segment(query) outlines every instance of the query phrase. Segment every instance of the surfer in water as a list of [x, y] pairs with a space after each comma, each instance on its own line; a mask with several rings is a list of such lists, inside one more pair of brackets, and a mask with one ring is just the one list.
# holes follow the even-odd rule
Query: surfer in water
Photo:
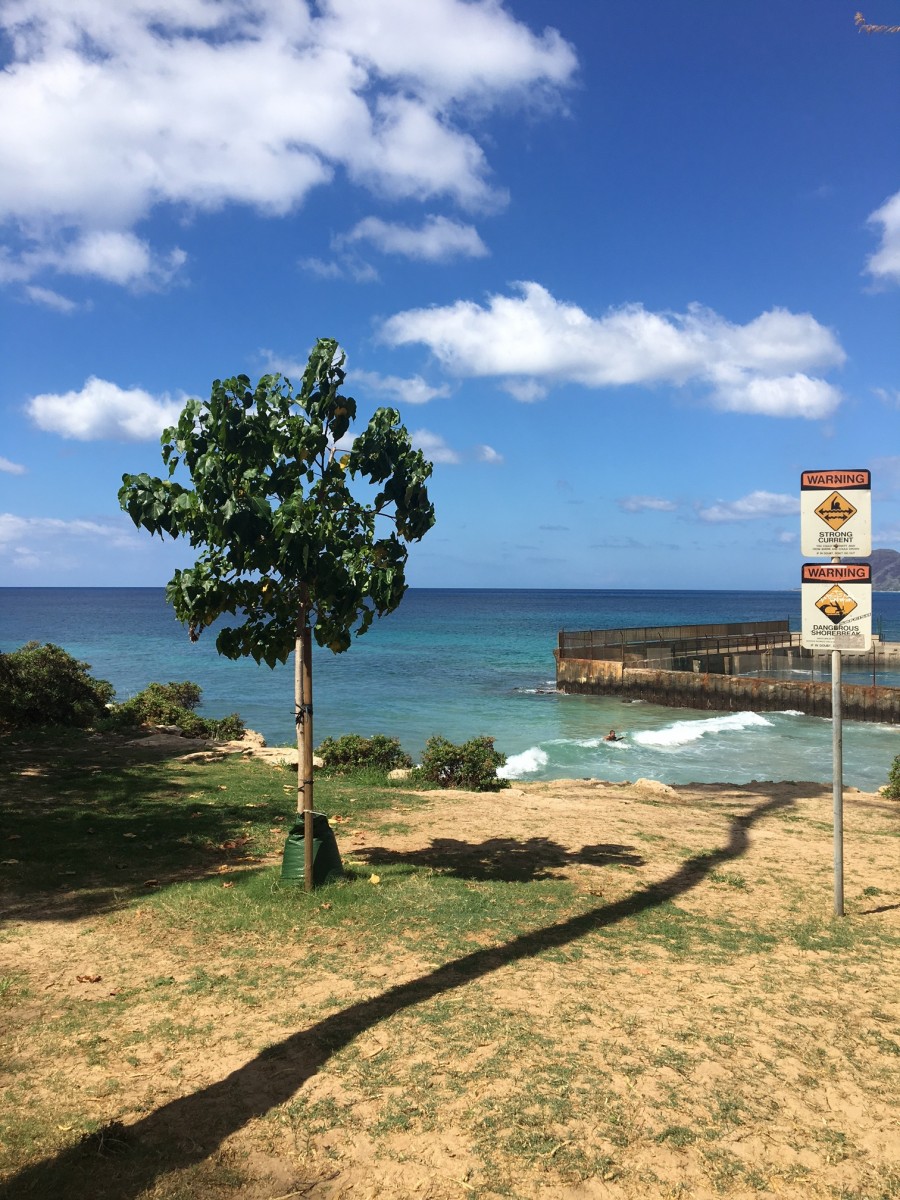
[[610, 742], [614, 742], [619, 741], [624, 739], [618, 735], [614, 729], [611, 729], [604, 739], [604, 741]]

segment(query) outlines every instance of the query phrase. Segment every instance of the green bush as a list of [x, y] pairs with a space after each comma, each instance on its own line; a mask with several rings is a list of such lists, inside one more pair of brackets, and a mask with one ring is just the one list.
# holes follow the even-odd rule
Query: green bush
[[88, 726], [103, 712], [115, 691], [108, 681], [93, 678], [89, 674], [90, 664], [78, 661], [57, 645], [32, 641], [9, 654], [0, 654], [0, 725], [11, 728], [58, 726]]
[[893, 799], [900, 799], [900, 755], [894, 758], [889, 772], [887, 785], [882, 789], [882, 794], [888, 798]]
[[395, 769], [413, 767], [412, 759], [403, 750], [398, 739], [382, 735], [374, 735], [370, 738], [352, 734], [335, 739], [327, 738], [317, 747], [317, 754], [322, 758], [324, 767], [337, 772], [353, 771], [370, 768], [386, 773]]
[[241, 737], [245, 731], [244, 723], [237, 713], [218, 720], [199, 716], [193, 711], [200, 701], [203, 690], [192, 681], [162, 683], [154, 682], [113, 710], [110, 723], [115, 727], [134, 727], [144, 725], [177, 725], [187, 737], [205, 737], [217, 740], [228, 740]]
[[495, 750], [492, 737], [478, 737], [457, 746], [444, 737], [434, 736], [428, 740], [420, 769], [423, 778], [442, 787], [481, 791], [497, 790], [509, 786], [507, 781], [497, 777], [497, 769], [505, 764], [506, 757]]

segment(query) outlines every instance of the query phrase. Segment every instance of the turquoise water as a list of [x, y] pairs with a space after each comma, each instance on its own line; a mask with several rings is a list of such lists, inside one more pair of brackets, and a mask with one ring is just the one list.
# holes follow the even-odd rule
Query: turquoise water
[[[671, 783], [797, 779], [827, 782], [831, 777], [831, 722], [794, 713], [712, 713], [590, 697], [561, 696], [554, 691], [554, 651], [558, 630], [786, 618], [799, 627], [799, 592], [558, 591], [411, 589], [397, 612], [379, 622], [343, 656], [316, 649], [314, 659], [315, 741], [349, 732], [395, 735], [415, 758], [429, 736], [439, 733], [456, 742], [487, 733], [507, 757], [510, 776], [526, 779], [591, 777], [614, 780], [648, 777]], [[121, 700], [153, 681], [192, 679], [204, 688], [203, 712], [216, 717], [236, 710], [273, 745], [294, 739], [291, 666], [271, 670], [248, 661], [232, 662], [217, 656], [210, 631], [193, 645], [166, 604], [162, 589], [32, 589], [0, 588], [0, 650], [9, 651], [30, 639], [56, 642], [112, 682]], [[844, 732], [845, 783], [865, 788], [881, 786], [900, 744], [896, 727], [847, 723]], [[874, 618], [888, 640], [900, 640], [900, 594], [875, 593]], [[610, 727], [626, 734], [620, 743], [602, 741]], [[861, 682], [871, 682], [871, 668], [861, 672]]]

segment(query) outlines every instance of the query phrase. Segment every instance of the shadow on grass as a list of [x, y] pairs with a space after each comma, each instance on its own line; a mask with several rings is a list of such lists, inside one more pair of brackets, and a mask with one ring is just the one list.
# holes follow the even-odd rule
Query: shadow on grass
[[664, 904], [692, 889], [717, 867], [740, 858], [748, 850], [750, 828], [766, 816], [794, 802], [776, 798], [732, 819], [727, 844], [687, 860], [666, 879], [642, 888], [614, 903], [599, 905], [582, 914], [517, 937], [502, 946], [475, 951], [367, 1000], [357, 1002], [272, 1046], [218, 1082], [155, 1109], [128, 1127], [110, 1126], [107, 1140], [122, 1153], [100, 1154], [97, 1133], [47, 1159], [20, 1171], [0, 1189], [1, 1198], [91, 1195], [94, 1200], [133, 1200], [165, 1174], [195, 1166], [215, 1153], [226, 1138], [289, 1099], [337, 1053], [364, 1032], [401, 1011], [463, 987], [503, 967], [576, 942], [580, 938]]
[[480, 881], [527, 882], [550, 878], [554, 870], [578, 864], [602, 867], [612, 865], [639, 867], [646, 861], [632, 847], [618, 844], [587, 845], [576, 851], [570, 851], [555, 841], [544, 837], [534, 837], [521, 841], [514, 838], [492, 838], [477, 844], [450, 838], [433, 839], [429, 848], [400, 853], [384, 847], [372, 847], [354, 850], [354, 858], [362, 859], [370, 865], [404, 864], [435, 869], [459, 878]]
[[197, 747], [193, 742], [165, 747], [135, 744], [132, 738], [108, 736], [95, 740], [83, 735], [58, 742], [5, 739], [0, 758], [0, 911], [7, 921], [73, 920], [114, 909], [168, 885], [218, 874], [224, 867], [253, 867], [271, 822], [284, 820], [287, 809], [279, 775], [267, 768], [239, 791], [219, 786], [213, 781], [214, 763], [201, 771], [177, 760]]

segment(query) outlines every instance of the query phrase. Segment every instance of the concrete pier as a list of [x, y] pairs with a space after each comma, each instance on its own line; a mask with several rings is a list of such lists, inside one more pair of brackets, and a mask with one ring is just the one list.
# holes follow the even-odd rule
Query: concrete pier
[[[662, 627], [651, 630], [601, 630], [572, 633], [561, 632], [555, 653], [557, 689], [565, 693], [619, 696], [669, 706], [708, 710], [741, 711], [793, 710], [822, 717], [831, 717], [830, 654], [807, 651], [799, 645], [799, 634], [790, 632], [787, 621], [750, 623], [733, 626]], [[900, 688], [843, 684], [842, 691], [843, 716], [849, 720], [900, 724]], [[876, 643], [869, 653], [843, 655], [846, 668], [859, 670], [900, 669], [900, 643]], [[794, 669], [811, 670], [824, 676], [821, 680], [786, 679], [750, 673]]]

